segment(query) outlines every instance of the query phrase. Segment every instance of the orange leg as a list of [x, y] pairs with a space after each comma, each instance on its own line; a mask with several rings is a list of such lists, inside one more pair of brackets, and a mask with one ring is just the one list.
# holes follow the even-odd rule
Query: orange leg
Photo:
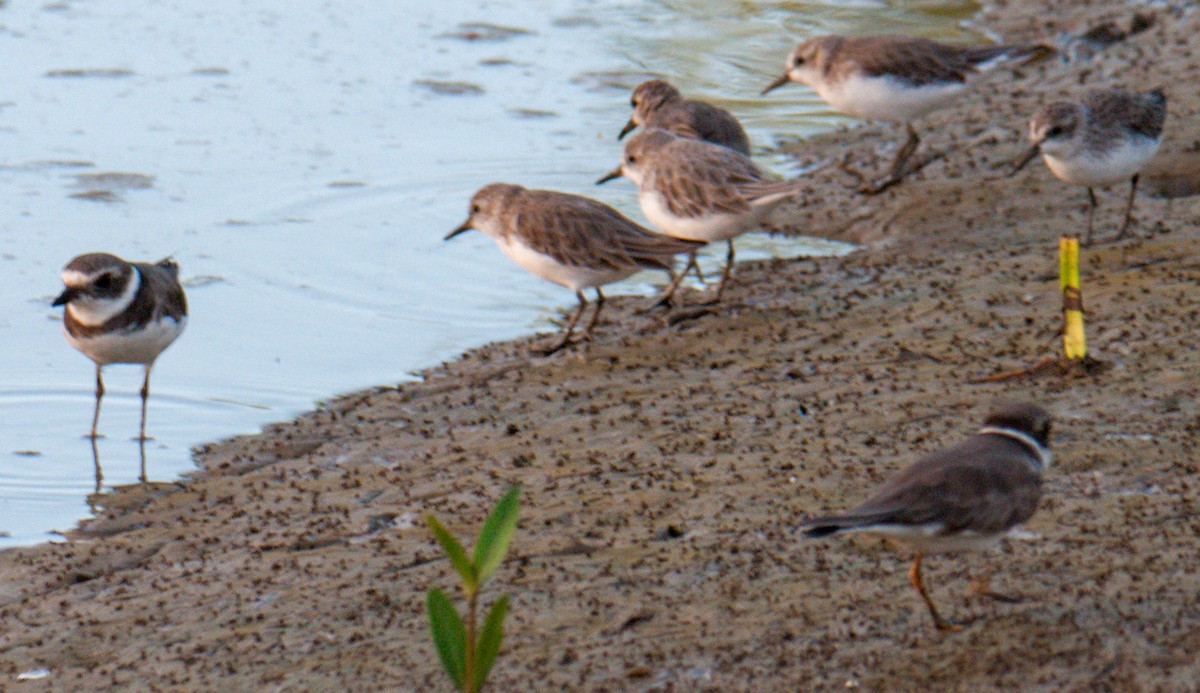
[[942, 618], [938, 612], [936, 607], [929, 595], [923, 581], [921, 570], [922, 553], [915, 552], [912, 566], [909, 572], [910, 582], [918, 591], [927, 606], [937, 628], [942, 631], [962, 631], [962, 626], [953, 623]]

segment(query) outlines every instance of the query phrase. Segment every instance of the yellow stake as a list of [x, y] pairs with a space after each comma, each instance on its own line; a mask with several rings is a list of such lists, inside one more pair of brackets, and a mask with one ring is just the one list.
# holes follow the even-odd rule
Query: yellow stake
[[1083, 307], [1078, 258], [1079, 252], [1079, 242], [1077, 237], [1065, 235], [1060, 238], [1060, 282], [1063, 294], [1064, 332], [1063, 336], [1065, 356], [1069, 359], [1083, 359], [1086, 355], [1086, 343], [1084, 331]]

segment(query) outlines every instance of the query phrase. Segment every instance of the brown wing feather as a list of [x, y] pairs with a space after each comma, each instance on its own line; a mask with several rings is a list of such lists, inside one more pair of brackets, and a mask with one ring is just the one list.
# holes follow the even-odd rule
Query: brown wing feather
[[186, 297], [178, 279], [178, 265], [169, 259], [165, 259], [156, 264], [134, 263], [142, 275], [143, 285], [138, 298], [145, 292], [162, 297], [154, 308], [151, 319], [167, 316], [178, 319], [187, 315], [187, 306]]
[[1082, 100], [1093, 120], [1106, 128], [1126, 128], [1155, 139], [1161, 135], [1166, 114], [1166, 99], [1161, 90], [1140, 94], [1118, 89], [1093, 91], [1086, 93]]
[[687, 139], [677, 139], [666, 145], [673, 150], [660, 157], [652, 172], [654, 188], [663, 195], [671, 213], [681, 217], [699, 217], [716, 212], [743, 213], [750, 210], [751, 204], [738, 187], [745, 185], [768, 182], [748, 158], [726, 147]]
[[943, 82], [965, 82], [980, 64], [1004, 56], [1016, 59], [1034, 59], [1054, 50], [1040, 44], [1014, 44], [983, 47], [961, 46], [941, 43], [918, 37], [869, 36], [845, 40], [837, 49], [841, 51], [852, 51], [850, 57], [867, 74], [873, 76], [889, 75], [918, 86]]
[[867, 36], [847, 40], [836, 49], [859, 66], [865, 74], [872, 76], [892, 76], [915, 85], [922, 85], [943, 82], [965, 82], [973, 67], [963, 57], [963, 48], [941, 44], [924, 38], [881, 36]]
[[[701, 101], [682, 101], [663, 111], [662, 120], [671, 124], [666, 129], [683, 136], [688, 136], [684, 130], [689, 130], [693, 133], [691, 137], [727, 147], [748, 156], [750, 153], [748, 136], [736, 118], [726, 110]], [[652, 120], [648, 127], [663, 127]]]
[[976, 436], [956, 446], [936, 452], [921, 459], [889, 481], [861, 505], [842, 515], [812, 520], [805, 524], [846, 528], [890, 523], [916, 525], [938, 522], [944, 523], [946, 534], [968, 529], [983, 533], [999, 533], [1023, 522], [1034, 514], [1041, 491], [1041, 478], [1030, 466], [1013, 463], [1013, 455], [1023, 455], [1032, 460], [1032, 453], [1015, 441], [988, 436]]
[[529, 190], [516, 202], [510, 212], [516, 215], [515, 226], [520, 229], [522, 240], [533, 249], [548, 256], [565, 265], [601, 269], [630, 269], [635, 267], [671, 269], [674, 255], [693, 250], [699, 244], [653, 233], [630, 220], [606, 204], [579, 196], [551, 191]]

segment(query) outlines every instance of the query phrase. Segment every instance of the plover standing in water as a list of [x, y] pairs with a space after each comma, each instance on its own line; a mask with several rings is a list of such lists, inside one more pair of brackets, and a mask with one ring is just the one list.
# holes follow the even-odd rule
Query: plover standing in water
[[920, 570], [924, 554], [989, 549], [1006, 533], [1033, 516], [1041, 496], [1042, 475], [1050, 463], [1049, 438], [1051, 423], [1049, 412], [1031, 404], [1006, 405], [989, 415], [976, 435], [959, 444], [926, 455], [888, 481], [863, 503], [843, 514], [811, 519], [803, 523], [808, 537], [822, 537], [843, 532], [860, 532], [881, 536], [914, 550], [909, 576], [939, 630], [957, 630], [961, 628], [941, 617], [928, 593]]
[[[693, 253], [700, 243], [657, 234], [638, 225], [607, 205], [585, 197], [553, 191], [527, 189], [518, 185], [494, 183], [482, 188], [471, 197], [469, 218], [444, 237], [446, 241], [471, 228], [481, 231], [496, 241], [502, 251], [520, 266], [537, 276], [573, 290], [579, 303], [560, 339], [541, 353], [549, 355], [577, 341], [588, 339], [606, 300], [600, 286], [624, 279], [644, 269], [662, 269], [673, 277], [667, 291], [673, 291], [678, 282], [673, 270], [675, 256], [682, 253]], [[590, 287], [596, 290], [597, 304], [580, 340], [572, 340], [573, 332], [588, 302], [582, 290]]]
[[900, 36], [851, 36], [829, 35], [809, 39], [796, 46], [788, 56], [784, 73], [762, 91], [763, 95], [790, 82], [800, 82], [814, 89], [821, 98], [841, 112], [859, 118], [903, 123], [909, 136], [896, 155], [887, 174], [863, 191], [871, 193], [881, 192], [902, 180], [906, 163], [917, 149], [920, 139], [912, 125], [913, 121], [949, 104], [967, 91], [973, 79], [996, 66], [1009, 61], [1029, 62], [1054, 54], [1054, 48], [1041, 44], [1016, 44], [981, 47], [947, 45], [923, 38]]
[[[726, 263], [713, 302], [719, 302], [729, 278], [735, 254], [733, 238], [759, 227], [767, 215], [781, 203], [801, 190], [800, 183], [796, 179], [780, 181], [767, 179], [749, 158], [729, 148], [703, 141], [678, 137], [662, 129], [647, 129], [631, 138], [625, 145], [622, 165], [598, 180], [597, 185], [621, 176], [629, 177], [637, 186], [640, 206], [649, 221], [662, 232], [673, 237], [708, 242], [727, 241], [728, 247]], [[688, 266], [694, 264], [694, 250]]]
[[52, 306], [64, 306], [64, 330], [69, 343], [93, 361], [96, 367], [95, 408], [90, 436], [95, 440], [104, 388], [102, 370], [105, 365], [117, 363], [143, 364], [145, 375], [141, 391], [141, 420], [138, 440], [144, 440], [151, 368], [158, 357], [183, 332], [187, 321], [187, 305], [184, 291], [178, 279], [178, 265], [168, 258], [155, 263], [131, 263], [108, 253], [90, 253], [76, 256], [62, 269], [61, 276], [66, 288], [53, 302]]
[[1030, 147], [1013, 170], [1013, 175], [1040, 153], [1051, 172], [1063, 182], [1085, 185], [1088, 192], [1087, 224], [1084, 245], [1090, 243], [1097, 200], [1093, 188], [1129, 180], [1131, 185], [1123, 220], [1116, 239], [1124, 238], [1128, 231], [1141, 168], [1158, 152], [1166, 113], [1166, 98], [1161, 88], [1143, 94], [1117, 89], [1087, 91], [1078, 101], [1059, 101], [1048, 104], [1038, 111], [1029, 124]]
[[654, 79], [644, 82], [634, 89], [631, 98], [633, 115], [617, 136], [619, 140], [639, 125], [649, 128], [665, 129], [679, 136], [707, 141], [724, 146], [749, 156], [750, 146], [748, 137], [742, 126], [729, 111], [701, 101], [684, 99], [679, 91], [666, 81]]

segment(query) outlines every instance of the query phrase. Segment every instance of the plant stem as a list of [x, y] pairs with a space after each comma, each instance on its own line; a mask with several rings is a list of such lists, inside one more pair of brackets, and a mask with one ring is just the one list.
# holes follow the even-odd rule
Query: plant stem
[[465, 667], [464, 684], [466, 693], [475, 693], [480, 689], [475, 680], [475, 655], [477, 590], [471, 590], [468, 599], [468, 617], [466, 625], [467, 632], [466, 637]]

